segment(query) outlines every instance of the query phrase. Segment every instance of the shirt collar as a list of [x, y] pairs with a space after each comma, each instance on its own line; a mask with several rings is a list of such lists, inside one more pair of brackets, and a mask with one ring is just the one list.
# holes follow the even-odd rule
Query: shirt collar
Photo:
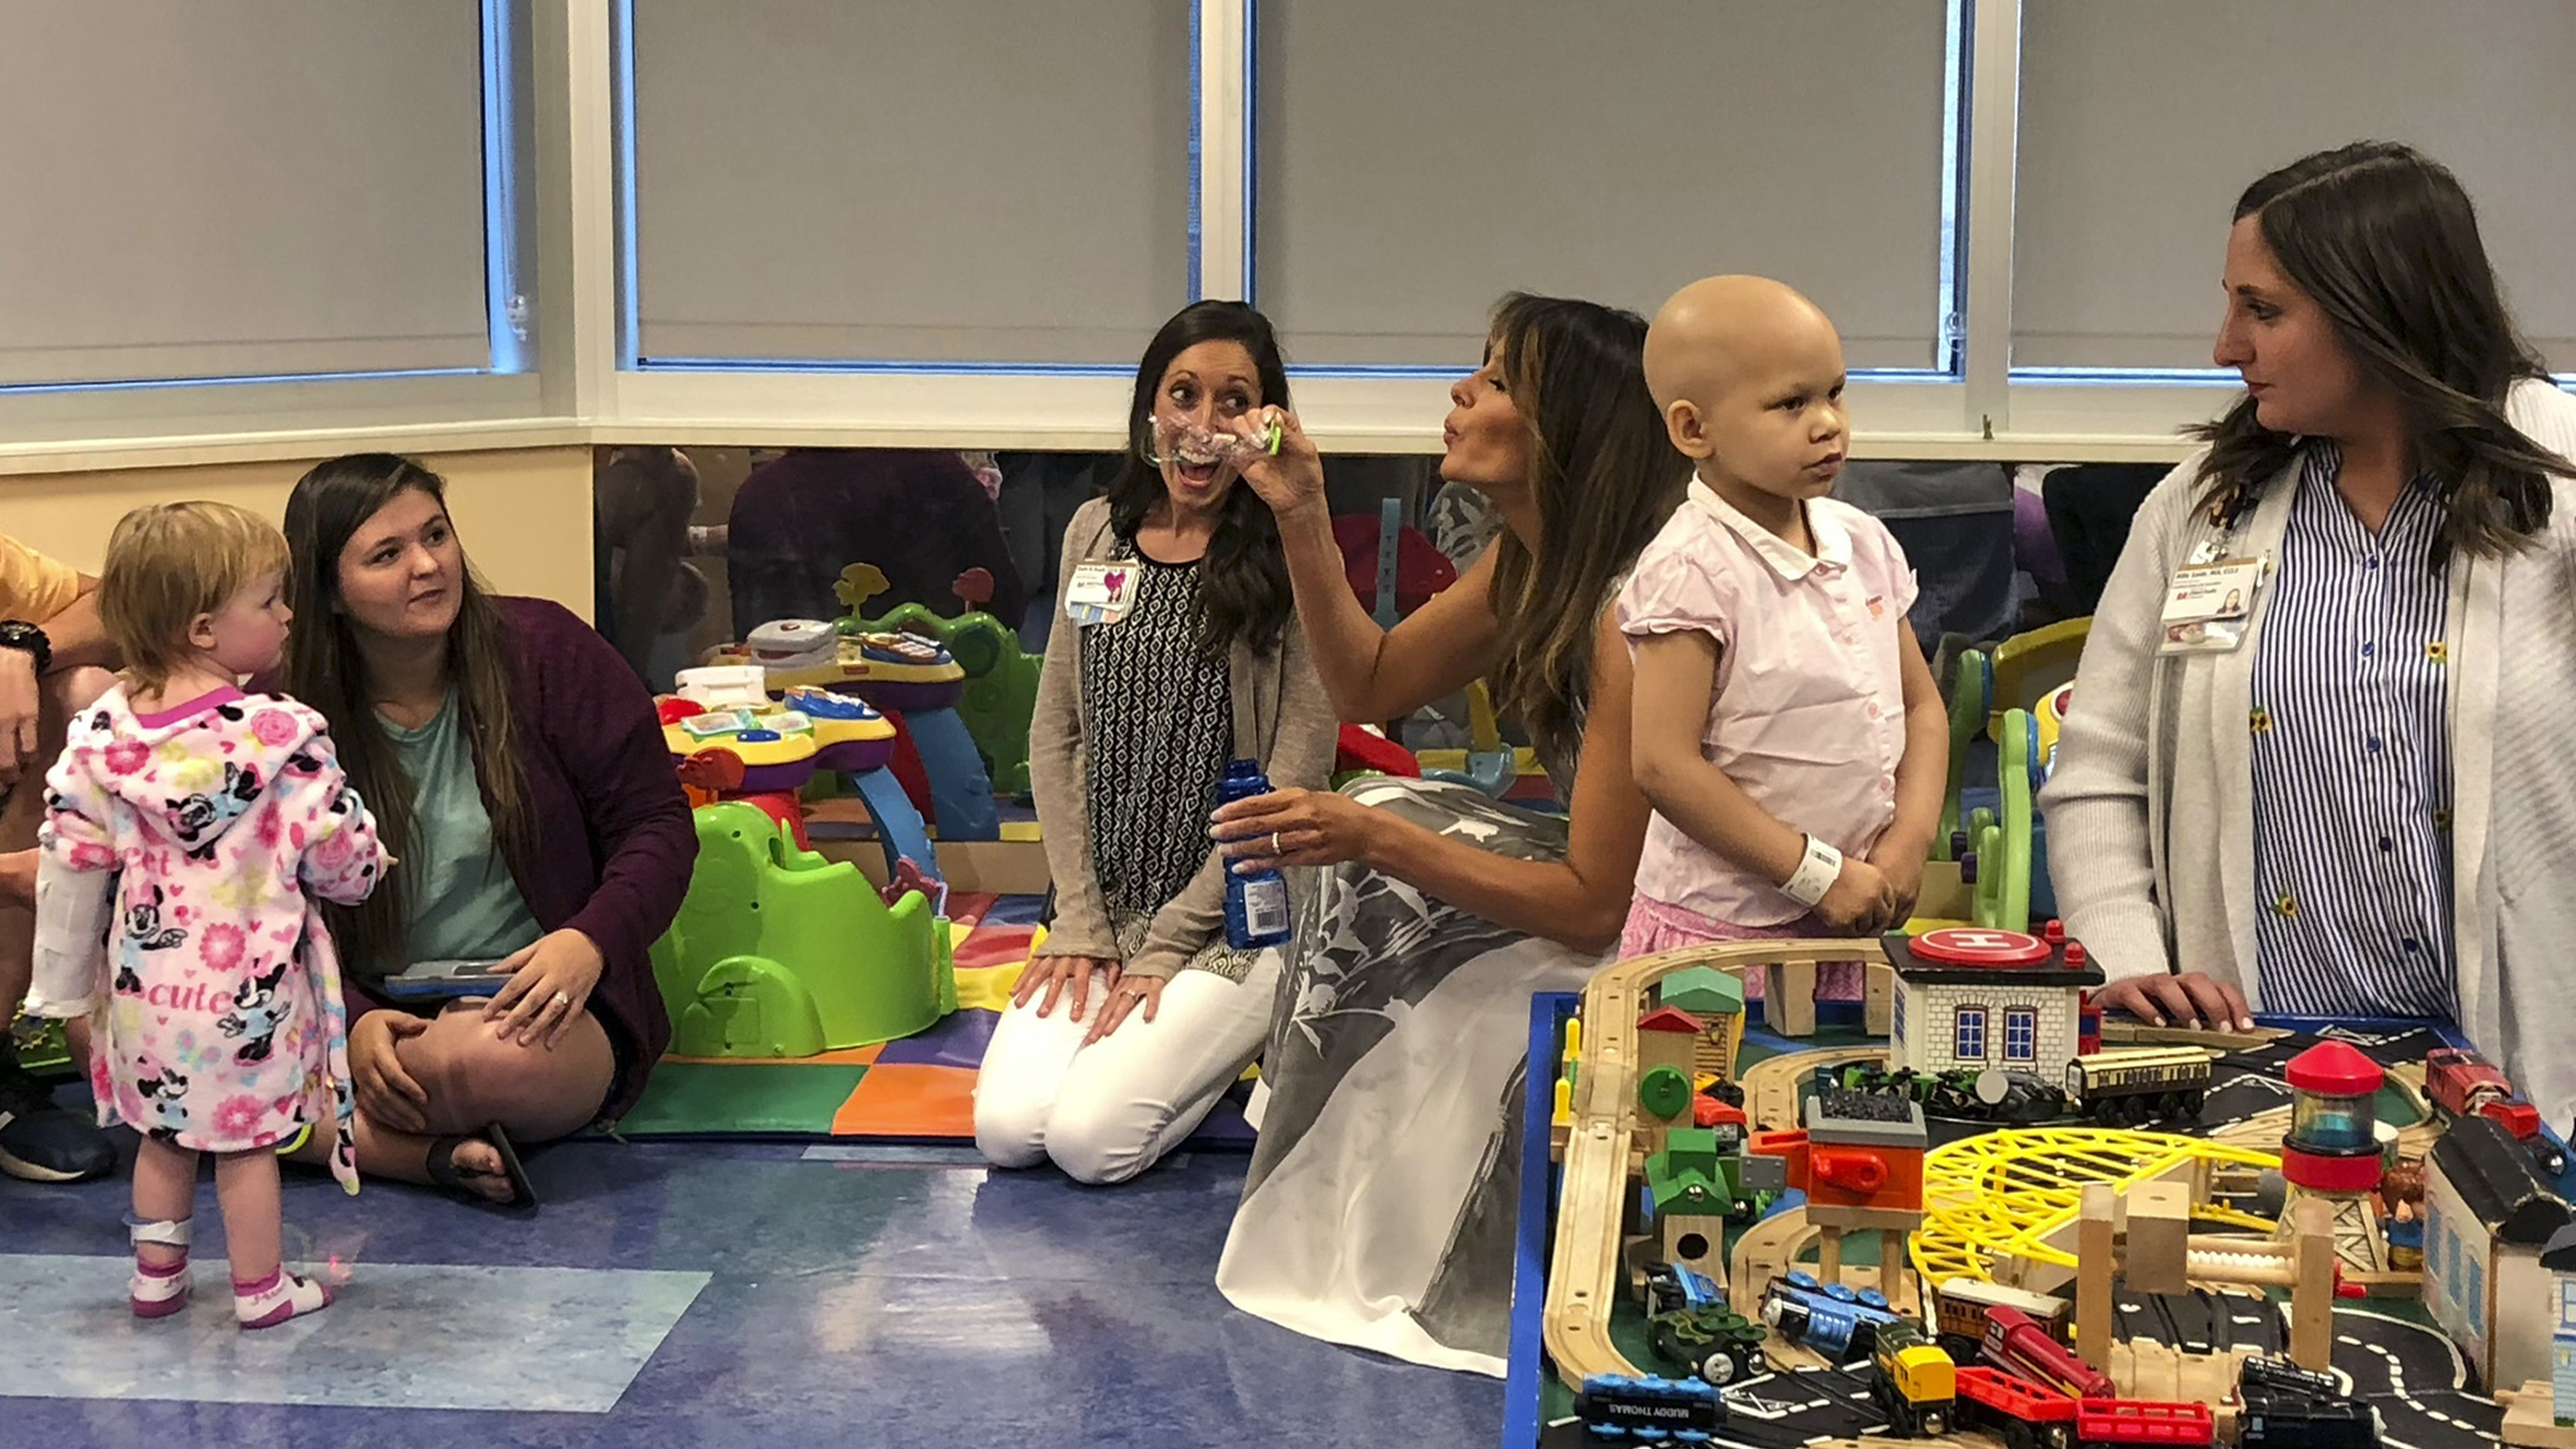
[[1811, 557], [1733, 507], [1702, 480], [1694, 477], [1689, 486], [1689, 499], [1731, 530], [1785, 581], [1795, 582], [1803, 579], [1820, 564], [1838, 568], [1848, 567], [1851, 560], [1851, 536], [1828, 511], [1802, 505], [1817, 552]]

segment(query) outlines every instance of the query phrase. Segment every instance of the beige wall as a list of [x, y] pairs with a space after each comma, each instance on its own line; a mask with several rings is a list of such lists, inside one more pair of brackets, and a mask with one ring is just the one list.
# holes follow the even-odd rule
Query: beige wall
[[[554, 599], [588, 620], [592, 614], [592, 453], [586, 446], [422, 454], [418, 459], [448, 480], [450, 508], [471, 560], [496, 590]], [[193, 497], [229, 501], [279, 519], [291, 486], [316, 459], [0, 477], [0, 531], [90, 573], [98, 569], [109, 529], [128, 508], [151, 502]]]

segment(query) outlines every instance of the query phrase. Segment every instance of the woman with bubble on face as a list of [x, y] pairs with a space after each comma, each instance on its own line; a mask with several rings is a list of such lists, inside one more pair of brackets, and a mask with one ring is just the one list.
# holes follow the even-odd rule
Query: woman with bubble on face
[[1145, 1170], [1192, 1131], [1268, 1039], [1280, 957], [1276, 950], [1235, 951], [1224, 938], [1224, 867], [1206, 828], [1218, 780], [1231, 758], [1256, 759], [1279, 787], [1321, 788], [1332, 766], [1338, 724], [1314, 674], [1296, 618], [1279, 536], [1269, 510], [1240, 483], [1241, 419], [1288, 398], [1288, 383], [1269, 322], [1241, 302], [1204, 301], [1181, 311], [1158, 332], [1139, 363], [1128, 417], [1129, 453], [1104, 497], [1083, 505], [1065, 529], [1060, 620], [1051, 631], [1031, 728], [1031, 779], [1055, 891], [1055, 918], [993, 1033], [974, 1091], [977, 1145], [998, 1166], [1027, 1167], [1049, 1160], [1084, 1183], [1120, 1182]]

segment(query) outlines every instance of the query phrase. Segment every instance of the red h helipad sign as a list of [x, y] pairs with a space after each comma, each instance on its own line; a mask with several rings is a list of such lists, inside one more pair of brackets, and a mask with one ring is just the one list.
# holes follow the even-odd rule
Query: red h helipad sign
[[1962, 965], [2005, 966], [2034, 965], [2048, 960], [2056, 953], [2043, 939], [2023, 933], [1973, 927], [1953, 927], [1933, 930], [1913, 939], [1909, 946], [1915, 957], [1923, 961]]

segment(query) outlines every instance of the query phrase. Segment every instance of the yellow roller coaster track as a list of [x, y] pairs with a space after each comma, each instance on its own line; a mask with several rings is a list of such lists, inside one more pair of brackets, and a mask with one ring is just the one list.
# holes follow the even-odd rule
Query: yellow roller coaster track
[[1596, 974], [1582, 996], [1584, 1024], [1544, 1310], [1544, 1344], [1561, 1377], [1572, 1387], [1592, 1373], [1633, 1374], [1640, 1372], [1613, 1346], [1608, 1328], [1619, 1285], [1620, 1248], [1635, 1118], [1636, 1027], [1645, 988], [1671, 973], [1701, 964], [1734, 971], [1766, 965], [1860, 960], [1884, 966], [1886, 957], [1875, 942], [1849, 939], [1753, 942], [1690, 948], [1617, 963]]
[[2272, 1221], [2206, 1201], [2205, 1178], [2215, 1167], [2265, 1168], [2279, 1165], [2273, 1154], [2180, 1135], [2093, 1128], [2040, 1128], [1986, 1132], [1935, 1148], [1924, 1160], [1925, 1218], [1911, 1245], [1911, 1261], [1926, 1280], [1936, 1283], [1957, 1275], [1992, 1280], [1997, 1259], [2011, 1258], [2070, 1276], [2076, 1263], [2071, 1244], [2084, 1185], [2107, 1182], [2123, 1192], [2136, 1183], [2186, 1176], [2201, 1180], [2192, 1211], [2198, 1221], [2253, 1232], [2270, 1232]]

